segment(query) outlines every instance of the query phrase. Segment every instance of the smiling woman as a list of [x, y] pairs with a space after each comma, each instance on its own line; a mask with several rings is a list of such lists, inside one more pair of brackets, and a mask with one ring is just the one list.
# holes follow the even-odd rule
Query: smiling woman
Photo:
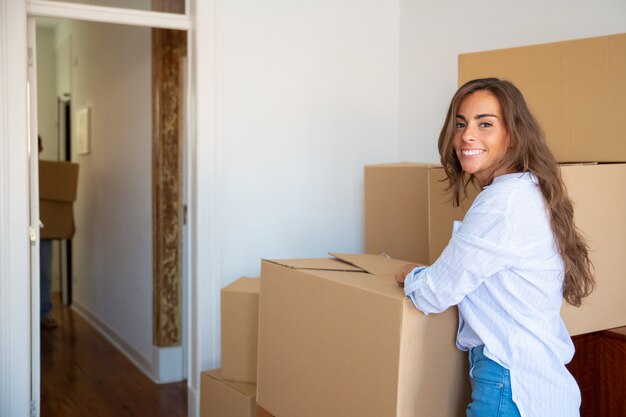
[[429, 267], [407, 264], [396, 272], [395, 277], [415, 306], [424, 313], [439, 313], [456, 304], [460, 315], [456, 346], [461, 350], [469, 352], [472, 399], [467, 409], [467, 417], [579, 416], [580, 390], [565, 366], [573, 357], [574, 347], [560, 315], [562, 298], [577, 307], [594, 286], [587, 244], [574, 224], [572, 205], [565, 189], [556, 161], [547, 146], [540, 126], [529, 110], [521, 93], [512, 83], [494, 78], [471, 80], [461, 87], [452, 99], [439, 139], [441, 159], [456, 205], [469, 182], [476, 182], [483, 188], [462, 222], [456, 222], [452, 238], [440, 257]]

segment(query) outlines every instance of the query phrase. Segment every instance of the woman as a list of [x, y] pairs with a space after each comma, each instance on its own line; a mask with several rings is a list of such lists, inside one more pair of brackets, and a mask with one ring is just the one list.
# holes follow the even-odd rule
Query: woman
[[468, 417], [509, 416], [536, 417], [579, 416], [580, 392], [576, 383], [565, 367], [573, 356], [574, 348], [560, 315], [562, 299], [578, 307], [594, 286], [587, 244], [574, 225], [572, 204], [568, 197], [555, 159], [546, 145], [540, 126], [530, 112], [520, 91], [510, 82], [493, 78], [470, 81], [461, 87], [452, 99], [439, 139], [439, 150], [455, 206], [459, 203], [468, 183], [475, 182], [483, 189], [474, 202], [462, 222], [455, 222], [453, 235], [447, 247], [435, 263], [429, 267], [408, 264], [395, 273], [395, 279], [418, 309], [427, 314], [442, 311], [456, 304], [459, 310], [458, 349], [469, 351], [472, 400], [466, 411]]

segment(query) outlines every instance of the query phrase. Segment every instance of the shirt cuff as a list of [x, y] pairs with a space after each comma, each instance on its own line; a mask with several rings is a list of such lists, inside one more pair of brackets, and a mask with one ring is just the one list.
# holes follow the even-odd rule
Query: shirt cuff
[[409, 272], [405, 278], [404, 285], [404, 289], [405, 295], [410, 297], [411, 294], [423, 286], [426, 282], [426, 274], [420, 274], [429, 267], [424, 266], [420, 266], [415, 268], [410, 272]]

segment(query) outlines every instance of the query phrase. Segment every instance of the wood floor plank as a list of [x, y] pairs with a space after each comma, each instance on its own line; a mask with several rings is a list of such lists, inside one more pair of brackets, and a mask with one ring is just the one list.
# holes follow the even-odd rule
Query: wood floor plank
[[82, 417], [86, 416], [101, 417], [187, 417], [186, 381], [168, 384], [155, 384], [139, 370], [122, 354], [84, 320], [69, 308], [60, 306], [59, 300], [56, 296], [53, 315], [59, 324], [57, 329], [41, 329], [41, 417]]

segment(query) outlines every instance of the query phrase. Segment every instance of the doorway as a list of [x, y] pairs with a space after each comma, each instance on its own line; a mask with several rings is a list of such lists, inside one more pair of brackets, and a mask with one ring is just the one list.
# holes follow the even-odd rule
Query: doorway
[[[102, 59], [94, 66], [89, 63], [94, 57], [84, 53], [77, 53], [80, 42], [74, 42], [70, 65], [73, 70], [71, 100], [76, 111], [89, 109], [87, 148], [84, 153], [69, 151], [71, 158], [81, 164], [79, 192], [75, 213], [77, 232], [73, 253], [75, 258], [68, 265], [76, 267], [68, 275], [67, 303], [73, 303], [73, 309], [82, 315], [133, 359], [140, 368], [152, 376], [175, 373], [170, 367], [173, 362], [180, 362], [184, 377], [185, 363], [184, 335], [185, 311], [181, 302], [186, 299], [182, 278], [175, 284], [180, 288], [171, 289], [171, 280], [165, 284], [151, 283], [154, 265], [147, 259], [155, 246], [149, 214], [130, 216], [120, 209], [125, 201], [135, 208], [147, 206], [150, 214], [153, 203], [150, 194], [154, 162], [150, 155], [151, 133], [146, 134], [145, 119], [129, 110], [139, 95], [133, 91], [142, 76], [119, 86], [127, 95], [114, 95], [115, 83], [107, 82], [102, 73], [113, 73], [129, 63], [136, 54], [110, 60]], [[150, 305], [153, 299], [151, 295], [163, 290], [167, 301], [171, 304], [172, 294], [177, 291], [178, 304], [174, 303], [174, 318], [168, 322], [169, 339], [165, 344], [160, 341], [155, 342], [157, 351], [137, 340], [146, 340], [145, 317], [149, 316], [154, 324], [158, 313], [144, 307]], [[94, 35], [96, 43], [117, 38], [116, 49], [125, 43], [122, 37], [117, 37], [122, 30], [119, 26], [111, 33]], [[90, 96], [83, 94], [90, 82], [93, 86], [99, 83], [100, 93]], [[159, 331], [159, 326], [148, 326], [148, 340], [155, 341]], [[186, 137], [185, 120], [180, 120], [181, 137]], [[89, 49], [102, 56], [103, 44]], [[115, 253], [113, 257], [101, 256], [106, 248]], [[123, 117], [123, 121], [110, 117], [115, 112]], [[131, 31], [150, 31], [143, 23], [144, 29], [135, 27]], [[136, 268], [137, 257], [142, 263], [142, 268]], [[110, 300], [120, 301], [122, 306], [112, 304]], [[136, 267], [120, 268], [120, 264], [131, 265]], [[180, 184], [181, 202], [184, 187]], [[143, 248], [138, 255], [133, 249]], [[184, 66], [179, 69], [183, 75], [186, 70]], [[75, 21], [76, 26], [88, 23]], [[85, 74], [90, 74], [91, 80], [86, 80]], [[183, 236], [184, 227], [178, 233]], [[81, 35], [80, 43], [86, 39]], [[178, 175], [182, 179], [182, 168]], [[148, 123], [148, 131], [153, 127]], [[179, 210], [184, 211], [181, 203]]]

